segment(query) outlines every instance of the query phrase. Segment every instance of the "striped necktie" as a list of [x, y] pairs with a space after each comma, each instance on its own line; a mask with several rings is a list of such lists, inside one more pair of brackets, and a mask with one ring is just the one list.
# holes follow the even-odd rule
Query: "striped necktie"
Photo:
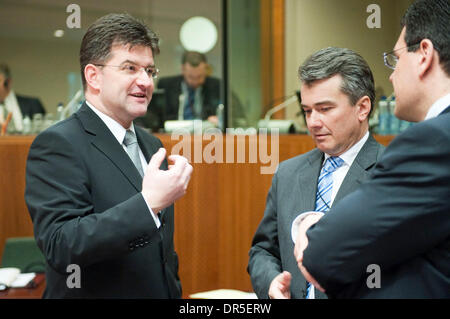
[[[325, 162], [322, 168], [320, 175], [318, 179], [318, 184], [316, 196], [316, 200], [315, 211], [325, 212], [330, 209], [332, 190], [333, 182], [332, 173], [344, 164], [344, 161], [339, 157], [329, 157]], [[310, 283], [307, 283], [307, 295], [306, 297], [308, 300], [312, 291], [313, 287]]]
[[315, 211], [319, 211], [324, 212], [328, 211], [330, 208], [331, 199], [333, 182], [332, 175], [333, 172], [343, 165], [344, 161], [338, 157], [329, 157], [322, 168], [318, 181], [318, 185], [317, 190]]

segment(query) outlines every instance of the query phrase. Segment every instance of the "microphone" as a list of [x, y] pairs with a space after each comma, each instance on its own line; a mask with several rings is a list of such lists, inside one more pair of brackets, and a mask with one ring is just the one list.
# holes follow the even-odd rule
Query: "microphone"
[[186, 133], [200, 133], [200, 134], [208, 129], [216, 127], [214, 124], [206, 120], [195, 119], [189, 120], [184, 120], [184, 112], [186, 97], [183, 93], [179, 95], [178, 120], [170, 120], [164, 121], [164, 131], [167, 133], [177, 133], [181, 134]]
[[298, 101], [298, 94], [296, 93], [280, 104], [268, 110], [265, 115], [264, 119], [258, 121], [258, 128], [266, 128], [270, 129], [274, 128], [278, 128], [280, 133], [289, 134], [295, 133], [299, 131], [294, 121], [290, 120], [272, 120], [270, 119], [273, 114], [285, 108], [294, 102]]

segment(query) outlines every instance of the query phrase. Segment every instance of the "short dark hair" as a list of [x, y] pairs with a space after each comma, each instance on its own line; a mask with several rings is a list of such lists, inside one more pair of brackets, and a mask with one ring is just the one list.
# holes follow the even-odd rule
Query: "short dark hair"
[[84, 90], [86, 87], [86, 80], [84, 74], [84, 69], [86, 65], [96, 63], [100, 64], [105, 62], [110, 57], [111, 49], [114, 44], [130, 45], [130, 47], [139, 46], [143, 46], [150, 47], [154, 56], [159, 53], [159, 38], [155, 33], [142, 22], [128, 14], [117, 14], [113, 13], [102, 17], [95, 21], [88, 29], [82, 40], [80, 51], [80, 58], [81, 76]]
[[407, 50], [412, 51], [416, 51], [419, 47], [414, 45], [425, 39], [429, 39], [438, 53], [440, 62], [446, 74], [450, 76], [450, 0], [420, 0], [415, 2], [408, 8], [401, 21], [401, 26], [406, 28], [405, 39], [407, 46], [412, 46]]
[[375, 95], [374, 80], [372, 72], [366, 61], [358, 54], [350, 49], [344, 48], [329, 47], [320, 50], [311, 55], [299, 68], [298, 74], [301, 82], [310, 85], [316, 81], [329, 78], [335, 75], [340, 75], [342, 79], [341, 91], [348, 96], [351, 104], [355, 105], [359, 99], [367, 95], [371, 102], [371, 108], [369, 116], [374, 107]]
[[186, 51], [183, 53], [182, 60], [182, 64], [189, 63], [191, 66], [196, 67], [201, 63], [207, 63], [207, 60], [206, 55], [196, 51]]
[[10, 70], [7, 64], [5, 63], [0, 63], [0, 73], [4, 75], [6, 81], [7, 80], [11, 78], [11, 76]]

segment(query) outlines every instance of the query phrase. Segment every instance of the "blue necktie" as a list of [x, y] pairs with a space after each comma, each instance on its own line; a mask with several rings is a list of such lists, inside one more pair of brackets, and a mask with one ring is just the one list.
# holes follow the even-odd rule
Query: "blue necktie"
[[[324, 166], [323, 166], [318, 179], [318, 184], [316, 196], [316, 200], [315, 211], [327, 212], [330, 208], [332, 191], [333, 182], [332, 173], [345, 163], [340, 157], [329, 157], [325, 162]], [[307, 294], [306, 298], [308, 298], [312, 287], [310, 283], [307, 283]]]
[[188, 97], [186, 101], [184, 109], [183, 118], [185, 120], [189, 120], [194, 119], [194, 114], [193, 109], [195, 97], [195, 89], [188, 87]]
[[322, 168], [318, 181], [318, 185], [317, 189], [315, 211], [327, 212], [330, 208], [333, 182], [332, 173], [341, 166], [344, 162], [341, 158], [337, 157], [329, 157]]

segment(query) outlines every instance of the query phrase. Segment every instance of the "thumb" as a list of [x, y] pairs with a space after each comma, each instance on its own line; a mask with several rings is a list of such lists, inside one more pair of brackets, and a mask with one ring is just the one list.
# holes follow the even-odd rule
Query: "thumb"
[[283, 271], [281, 279], [281, 281], [284, 285], [289, 286], [290, 284], [291, 278], [291, 274], [289, 272], [285, 271]]
[[159, 170], [160, 167], [165, 158], [166, 152], [167, 151], [163, 148], [160, 148], [152, 157], [148, 165], [148, 168], [146, 169]]

